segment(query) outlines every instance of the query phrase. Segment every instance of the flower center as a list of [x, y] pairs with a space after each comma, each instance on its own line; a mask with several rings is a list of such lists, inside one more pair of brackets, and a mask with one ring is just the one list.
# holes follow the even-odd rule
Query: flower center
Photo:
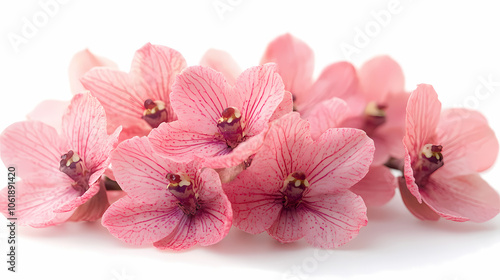
[[242, 117], [241, 113], [237, 108], [233, 107], [228, 107], [222, 112], [221, 117], [218, 121], [217, 126], [222, 135], [226, 141], [227, 145], [231, 148], [235, 148], [238, 144], [244, 140], [244, 136], [241, 118]]
[[77, 190], [82, 192], [82, 195], [88, 188], [88, 170], [86, 169], [82, 160], [78, 154], [71, 150], [69, 150], [68, 153], [62, 155], [61, 158], [59, 170], [64, 173], [68, 175], [70, 178], [74, 180], [73, 187]]
[[167, 189], [179, 200], [178, 205], [183, 212], [187, 215], [194, 215], [201, 207], [198, 202], [198, 194], [193, 190], [194, 184], [188, 176], [184, 174], [167, 173], [166, 178], [169, 182]]
[[300, 171], [297, 171], [292, 173], [284, 180], [283, 184], [283, 188], [280, 190], [283, 195], [283, 204], [285, 208], [297, 208], [302, 201], [304, 191], [309, 187], [309, 182], [308, 182], [304, 173]]
[[366, 135], [371, 135], [375, 129], [386, 122], [386, 111], [385, 113], [386, 106], [384, 105], [377, 104], [376, 102], [372, 101], [373, 102], [369, 102], [365, 108], [364, 112], [365, 120], [363, 130], [368, 134]]
[[144, 103], [144, 107], [145, 109], [143, 113], [142, 119], [144, 119], [152, 128], [156, 128], [162, 123], [167, 121], [167, 113], [166, 109], [165, 104], [163, 101], [159, 101], [159, 100], [154, 101], [150, 99], [147, 99]]
[[423, 187], [427, 183], [429, 176], [433, 173], [438, 169], [444, 165], [443, 156], [441, 152], [443, 147], [440, 145], [426, 144], [423, 148], [416, 163], [415, 163], [413, 168], [415, 181], [419, 187]]

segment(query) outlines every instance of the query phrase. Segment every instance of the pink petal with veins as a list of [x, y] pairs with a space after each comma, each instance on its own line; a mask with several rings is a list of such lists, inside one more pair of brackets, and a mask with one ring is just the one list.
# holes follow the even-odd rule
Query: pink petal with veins
[[277, 72], [277, 68], [276, 64], [271, 63], [250, 68], [244, 71], [238, 78], [235, 87], [236, 90], [242, 98], [243, 102], [241, 113], [242, 113], [242, 121], [245, 125], [246, 135], [251, 136], [259, 134], [268, 128], [269, 120], [284, 98], [284, 87], [282, 79]]
[[168, 249], [176, 251], [187, 249], [197, 244], [204, 246], [215, 244], [224, 238], [227, 234], [231, 226], [232, 218], [232, 212], [229, 201], [222, 191], [217, 173], [213, 170], [209, 169], [204, 169], [197, 178], [197, 182], [200, 186], [199, 201], [202, 206], [193, 216], [184, 215], [175, 230], [171, 232], [168, 236], [154, 243], [154, 246], [163, 249]]
[[404, 138], [404, 143], [408, 151], [410, 156], [414, 157], [418, 155], [422, 147], [426, 144], [440, 144], [438, 143], [432, 143], [437, 140], [436, 138], [436, 129], [438, 125], [441, 111], [441, 104], [438, 99], [437, 94], [431, 85], [421, 84], [412, 93], [408, 101], [406, 119], [406, 134]]
[[220, 180], [218, 174], [213, 169], [207, 168], [202, 169], [197, 177], [197, 184], [200, 190], [199, 193], [200, 202], [203, 206], [196, 214], [196, 242], [202, 246], [206, 246], [214, 244], [218, 242], [227, 235], [232, 225], [233, 212], [232, 211], [231, 204], [222, 189]]
[[112, 133], [121, 124], [124, 128], [124, 135], [141, 136], [147, 135], [152, 128], [142, 117], [145, 110], [144, 103], [147, 99], [164, 102], [167, 115], [167, 122], [175, 120], [176, 116], [170, 105], [169, 95], [175, 78], [186, 65], [183, 57], [176, 51], [163, 46], [153, 45], [148, 43], [136, 52], [132, 64], [130, 73], [126, 73], [112, 69], [100, 67], [94, 68], [82, 77], [81, 81], [85, 88], [91, 91], [102, 104], [106, 112], [108, 120], [108, 133]]
[[303, 225], [302, 225], [306, 240], [310, 245], [321, 248], [335, 248], [343, 245], [358, 235], [360, 228], [367, 225], [366, 207], [361, 197], [349, 191], [330, 192], [313, 196], [308, 196], [304, 198], [304, 204], [301, 218]]
[[68, 149], [61, 154], [67, 153], [69, 149], [77, 153], [84, 162], [85, 167], [92, 173], [89, 179], [89, 184], [93, 184], [104, 172], [110, 163], [110, 159], [109, 155], [117, 142], [121, 127], [118, 127], [113, 134], [108, 136], [106, 128], [106, 115], [103, 108], [97, 99], [89, 94], [79, 94], [74, 96], [68, 109], [62, 120], [63, 126], [62, 132], [68, 144]]
[[144, 131], [148, 131], [148, 124], [141, 119], [144, 111], [144, 101], [140, 95], [136, 92], [135, 87], [131, 79], [129, 74], [111, 69], [98, 67], [91, 70], [84, 75], [81, 80], [82, 84], [100, 101], [106, 112], [109, 134], [120, 125], [126, 128], [133, 126], [140, 126]]
[[204, 162], [207, 167], [214, 168], [227, 168], [239, 165], [246, 160], [260, 149], [263, 143], [267, 133], [267, 130], [261, 132], [261, 133], [250, 138], [241, 143], [235, 148], [227, 154], [218, 154], [214, 157], [208, 157], [204, 159]]
[[[104, 213], [110, 205], [103, 179], [99, 181], [93, 184], [100, 186], [98, 192], [91, 197], [78, 207], [68, 221], [95, 221], [102, 217]], [[88, 194], [85, 194], [81, 197], [88, 196]], [[94, 189], [92, 186], [90, 189]]]
[[[259, 233], [265, 230], [276, 239], [282, 242], [291, 242], [309, 235], [308, 242], [321, 247], [331, 247], [340, 245], [356, 235], [360, 227], [366, 225], [366, 209], [361, 198], [346, 190], [359, 180], [367, 173], [373, 154], [373, 142], [364, 132], [354, 129], [330, 129], [315, 141], [311, 139], [308, 122], [301, 119], [298, 113], [290, 113], [272, 123], [264, 144], [254, 157], [249, 168], [224, 187], [229, 199], [233, 206], [235, 226], [250, 233]], [[295, 172], [303, 173], [308, 182], [301, 198], [293, 197], [289, 198], [284, 193], [289, 189], [283, 189], [291, 176], [297, 176]], [[348, 192], [353, 199], [337, 208], [323, 203], [328, 196], [337, 201], [344, 201], [344, 192]], [[334, 224], [338, 221], [346, 217], [352, 217], [350, 226]], [[315, 225], [307, 223], [306, 215], [313, 217]], [[347, 209], [353, 200], [357, 201], [354, 208]], [[325, 217], [330, 217], [330, 221], [324, 222]], [[338, 238], [330, 232], [338, 232]], [[335, 239], [326, 241], [326, 237]]]
[[217, 122], [220, 117], [223, 110], [230, 106], [238, 108], [241, 112], [243, 103], [242, 96], [234, 92], [234, 89], [226, 82], [222, 73], [217, 72], [211, 68], [199, 66], [192, 66], [184, 70], [181, 75], [178, 75], [172, 90], [171, 99], [172, 105], [180, 121], [189, 123], [193, 130], [209, 134], [213, 134], [217, 132]]
[[[279, 191], [283, 185], [278, 183], [285, 179], [276, 161], [272, 161], [272, 155], [266, 156], [259, 152], [254, 160], [250, 168], [229, 183], [224, 185], [224, 190], [231, 202], [232, 207], [234, 214], [234, 225], [238, 228], [252, 234], [258, 234], [268, 229], [277, 219], [283, 207]], [[269, 152], [274, 154], [273, 150]]]
[[271, 122], [282, 117], [283, 116], [293, 111], [293, 98], [290, 92], [285, 92], [284, 97], [280, 104], [278, 106], [269, 120], [269, 122]]
[[170, 100], [169, 96], [172, 90], [172, 87], [177, 75], [187, 66], [184, 58], [180, 53], [170, 48], [164, 46], [147, 43], [135, 53], [130, 72], [130, 76], [133, 81], [137, 91], [138, 95], [142, 98], [142, 102], [150, 97], [153, 101], [160, 100], [164, 102], [167, 109], [168, 116], [168, 120], [172, 121], [176, 119], [175, 115], [170, 104]]
[[[306, 173], [309, 183], [312, 184], [318, 183], [318, 186], [311, 190], [311, 196], [315, 192], [326, 192], [326, 189], [340, 190], [349, 188], [361, 180], [367, 173], [373, 158], [373, 154], [375, 150], [373, 142], [363, 131], [357, 129], [347, 128], [332, 128], [323, 133], [315, 143], [306, 147], [304, 152], [301, 169]], [[328, 182], [328, 184], [323, 184], [323, 182]]]
[[143, 202], [129, 196], [125, 196], [109, 207], [102, 219], [102, 224], [109, 230], [112, 235], [125, 242], [137, 245], [150, 244], [160, 240], [175, 230], [180, 221], [184, 216], [184, 214], [177, 204], [177, 199], [173, 196], [166, 196], [161, 200], [150, 202]]
[[[53, 211], [67, 202], [67, 201], [78, 197], [79, 193], [72, 188], [71, 184], [73, 181], [63, 173], [59, 172], [62, 176], [57, 176], [57, 181], [54, 177], [48, 182], [43, 182], [43, 177], [38, 180], [26, 179], [16, 182], [17, 191], [16, 196], [16, 205], [15, 214], [19, 225], [26, 225], [34, 227], [45, 227], [60, 224], [66, 221], [72, 215], [74, 211], [63, 213], [57, 213]], [[7, 217], [9, 217], [7, 208], [8, 200], [7, 187], [0, 191], [0, 200], [1, 212]]]
[[170, 194], [166, 187], [168, 183], [165, 178], [168, 173], [176, 173], [188, 171], [187, 175], [193, 179], [195, 176], [195, 171], [186, 168], [186, 164], [178, 164], [169, 160], [164, 159], [153, 151], [147, 137], [135, 137], [121, 143], [112, 154], [112, 164], [115, 177], [120, 186], [128, 195], [134, 199], [149, 203], [161, 200]]
[[406, 151], [405, 158], [404, 175], [406, 179], [406, 184], [409, 190], [417, 199], [421, 204], [421, 197], [413, 175], [412, 165], [418, 158], [424, 145], [429, 144], [439, 145], [441, 143], [436, 143], [437, 140], [436, 129], [438, 125], [441, 109], [441, 104], [438, 99], [437, 94], [431, 85], [421, 84], [412, 93], [408, 101], [406, 117], [406, 132], [403, 141]]
[[298, 207], [300, 208], [282, 209], [274, 223], [267, 230], [268, 234], [277, 240], [283, 243], [287, 243], [296, 241], [302, 238], [306, 235], [307, 230], [303, 227], [306, 222], [303, 218], [306, 214], [302, 207]]
[[86, 72], [95, 67], [109, 67], [113, 69], [118, 69], [117, 65], [112, 61], [108, 59], [102, 57], [96, 56], [87, 49], [79, 52], [74, 55], [69, 65], [69, 72], [68, 70], [71, 92], [74, 94], [80, 93], [85, 90], [84, 86], [81, 84], [80, 80]]
[[442, 154], [446, 164], [438, 172], [450, 171], [447, 177], [452, 177], [473, 172], [478, 172], [483, 171], [492, 166], [498, 156], [499, 144], [494, 132], [489, 126], [487, 121], [483, 115], [479, 112], [466, 109], [449, 109], [442, 112], [440, 121], [437, 130], [438, 138], [443, 148]]
[[[72, 192], [73, 196], [65, 199], [66, 203], [65, 203], [58, 208], [53, 210], [55, 213], [59, 213], [72, 211], [76, 209], [77, 207], [81, 206], [87, 202], [95, 197], [99, 192], [102, 197], [98, 197], [95, 202], [97, 203], [100, 201], [104, 203], [103, 207], [109, 206], [107, 198], [103, 192], [100, 193], [101, 189], [98, 182], [94, 182], [96, 183], [91, 184], [87, 190], [82, 194], [76, 191]], [[83, 215], [83, 213], [80, 213], [79, 216]], [[101, 214], [105, 211], [103, 211], [99, 214]], [[94, 209], [91, 210], [94, 211]], [[91, 213], [86, 213], [89, 214]]]
[[211, 158], [215, 155], [225, 155], [231, 152], [225, 141], [222, 140], [214, 134], [205, 133], [196, 130], [192, 128], [192, 122], [175, 121], [174, 122], [162, 124], [156, 129], [151, 132], [148, 137], [155, 151], [176, 161], [184, 162], [189, 161], [195, 156], [206, 158]]
[[44, 177], [49, 177], [53, 174], [60, 173], [59, 168], [60, 156], [65, 153], [63, 141], [59, 137], [55, 129], [43, 123], [34, 121], [26, 121], [12, 124], [4, 130], [0, 136], [0, 152], [2, 160], [7, 166], [15, 166], [19, 171], [19, 176], [25, 179]]
[[[228, 232], [231, 225], [232, 213], [228, 199], [223, 193], [217, 172], [211, 169], [201, 169], [202, 165], [198, 162], [178, 163], [159, 156], [152, 149], [148, 139], [135, 137], [121, 143], [113, 154], [112, 164], [117, 181], [128, 196], [113, 204], [103, 217], [103, 224], [109, 229], [112, 234], [125, 241], [136, 244], [154, 243], [156, 247], [163, 249], [181, 250], [186, 249], [198, 243], [202, 245], [209, 245], [220, 241]], [[194, 215], [186, 214], [178, 207], [179, 201], [167, 188], [169, 182], [166, 178], [167, 173], [186, 174], [193, 181], [200, 207]]]
[[[203, 158], [207, 166], [213, 168], [225, 168], [235, 166], [241, 163], [256, 151], [260, 146], [267, 130], [269, 121], [273, 114], [284, 99], [284, 94], [282, 81], [276, 71], [276, 66], [271, 64], [249, 68], [239, 76], [234, 88], [226, 83], [222, 74], [217, 72], [212, 69], [200, 66], [189, 67], [178, 76], [172, 92], [172, 104], [179, 118], [177, 122], [161, 125], [149, 135], [153, 148], [164, 156], [179, 161], [191, 161], [195, 156]], [[229, 107], [236, 107], [241, 113], [242, 135], [244, 135], [244, 141], [238, 143], [236, 147], [230, 148], [217, 125], [223, 111]]]

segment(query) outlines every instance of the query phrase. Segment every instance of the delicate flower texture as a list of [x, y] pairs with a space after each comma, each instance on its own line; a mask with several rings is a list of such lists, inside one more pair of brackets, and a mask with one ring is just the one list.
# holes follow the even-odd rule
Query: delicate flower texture
[[291, 111], [291, 106], [285, 108], [280, 106], [285, 94], [282, 81], [277, 73], [275, 64], [268, 64], [248, 69], [239, 76], [234, 87], [229, 85], [222, 74], [208, 67], [197, 66], [189, 67], [178, 76], [171, 95], [172, 106], [179, 117], [178, 121], [162, 124], [150, 133], [149, 137], [153, 147], [162, 155], [177, 161], [190, 161], [195, 156], [203, 158], [207, 167], [216, 168], [226, 168], [236, 166], [249, 159], [258, 149], [262, 143], [269, 126], [269, 121], [283, 114]]
[[[311, 111], [314, 106], [322, 101], [327, 100], [333, 97], [345, 98], [358, 91], [359, 84], [355, 69], [349, 62], [344, 62], [334, 63], [326, 67], [314, 83], [312, 78], [314, 69], [314, 57], [312, 49], [305, 43], [289, 34], [284, 34], [271, 42], [268, 46], [261, 60], [261, 64], [273, 62], [278, 64], [278, 72], [282, 78], [285, 86], [285, 91], [291, 92], [293, 101], [293, 107], [295, 111], [299, 111], [303, 117], [307, 116]], [[234, 60], [228, 53], [218, 50], [208, 50], [199, 64], [208, 66], [224, 74], [227, 80], [231, 83], [238, 74], [239, 68]]]
[[[0, 144], [2, 160], [6, 166], [17, 166], [18, 175], [23, 179], [17, 183], [16, 213], [19, 224], [37, 227], [43, 227], [58, 224], [69, 220], [73, 221], [84, 220], [90, 221], [98, 219], [109, 205], [103, 183], [99, 179], [109, 164], [109, 155], [118, 138], [120, 127], [111, 136], [106, 133], [106, 116], [104, 110], [97, 100], [89, 94], [77, 94], [72, 100], [62, 120], [62, 132], [59, 136], [56, 129], [40, 122], [34, 121], [19, 122], [11, 125], [0, 135]], [[3, 213], [7, 215], [7, 198], [8, 188], [4, 188], [0, 195], [0, 206]]]
[[[406, 104], [409, 96], [404, 90], [404, 77], [400, 66], [393, 60], [386, 56], [379, 56], [365, 63], [358, 71], [359, 78], [360, 90], [354, 94], [342, 97], [347, 103], [349, 109], [343, 113], [342, 121], [334, 120], [338, 124], [334, 127], [350, 127], [364, 130], [370, 138], [374, 140], [376, 149], [373, 164], [377, 166], [385, 163], [391, 158], [402, 159], [404, 155], [404, 148], [401, 141], [404, 135], [404, 120]], [[315, 115], [315, 120], [309, 115], [307, 119], [311, 121], [313, 127], [318, 125], [326, 128], [326, 123], [323, 119], [328, 118], [332, 119], [336, 113], [328, 117], [328, 108], [320, 108], [316, 107], [312, 110], [311, 115]], [[323, 101], [327, 103], [320, 106], [324, 107], [332, 106], [330, 101]], [[318, 110], [325, 114], [319, 117]], [[313, 122], [321, 122], [316, 124]], [[315, 130], [315, 134], [319, 133]]]
[[250, 167], [233, 181], [224, 186], [227, 195], [233, 206], [235, 226], [247, 232], [255, 234], [266, 231], [273, 237], [281, 242], [291, 242], [305, 237], [307, 242], [314, 246], [325, 248], [333, 248], [344, 244], [356, 236], [361, 228], [367, 224], [366, 207], [361, 198], [348, 189], [365, 176], [372, 160], [374, 149], [373, 142], [363, 131], [349, 128], [329, 129], [314, 142], [310, 136], [309, 124], [296, 113], [291, 113], [272, 123], [262, 148], [257, 152]]
[[108, 119], [108, 132], [113, 130], [120, 125], [124, 126], [120, 141], [135, 136], [144, 136], [164, 122], [175, 121], [177, 117], [170, 104], [169, 94], [176, 75], [186, 67], [186, 62], [180, 53], [167, 47], [156, 45], [152, 45], [148, 43], [136, 52], [132, 64], [130, 73], [121, 72], [111, 68], [100, 67], [91, 69], [81, 80], [82, 84], [96, 96], [105, 108]]
[[304, 42], [296, 38], [289, 34], [285, 34], [278, 37], [269, 44], [262, 58], [261, 63], [274, 62], [278, 64], [279, 72], [283, 79], [286, 90], [292, 92], [294, 103], [294, 109], [300, 113], [302, 117], [307, 117], [316, 104], [334, 97], [342, 98], [344, 99], [358, 91], [359, 84], [355, 69], [353, 65], [347, 62], [339, 62], [328, 65], [314, 82], [312, 78], [314, 69], [314, 55], [312, 49]]
[[367, 176], [353, 187], [352, 191], [362, 196], [367, 206], [380, 206], [388, 202], [394, 195], [398, 185], [396, 179], [387, 167], [382, 166], [392, 160], [397, 165], [402, 165], [404, 154], [404, 148], [401, 140], [404, 135], [404, 120], [406, 104], [409, 96], [404, 90], [404, 77], [401, 67], [393, 60], [386, 56], [379, 56], [365, 63], [358, 71], [360, 89], [355, 93], [344, 97], [346, 102], [334, 98], [318, 104], [313, 108], [307, 118], [311, 123], [311, 132], [314, 139], [328, 128], [335, 127], [350, 127], [364, 130], [369, 137], [373, 139], [376, 147], [373, 163]]
[[112, 61], [108, 59], [102, 57], [96, 56], [87, 49], [79, 52], [74, 55], [70, 63], [68, 71], [71, 91], [73, 94], [77, 94], [86, 91], [80, 80], [88, 71], [95, 67], [109, 67], [114, 69], [118, 69], [117, 65]]
[[[381, 206], [388, 202], [394, 195], [398, 184], [396, 179], [388, 167], [378, 164], [372, 162], [368, 174], [359, 182], [352, 187], [351, 191], [361, 196], [368, 207], [375, 206]], [[346, 120], [355, 116], [350, 109], [346, 102], [337, 98], [333, 98], [317, 105], [309, 116], [311, 127], [311, 134], [314, 140], [319, 138], [321, 134], [330, 128], [336, 128], [345, 127]]]
[[498, 154], [499, 145], [494, 133], [489, 126], [485, 118], [478, 112], [465, 109], [449, 109], [441, 112], [441, 105], [432, 86], [422, 84], [412, 93], [408, 103], [406, 119], [406, 133], [404, 140], [406, 151], [404, 171], [404, 179], [399, 180], [401, 193], [404, 201], [409, 210], [418, 218], [424, 220], [437, 220], [442, 217], [448, 220], [482, 222], [489, 220], [500, 212], [500, 198], [497, 192], [488, 185], [477, 173], [490, 167], [494, 162]]
[[217, 173], [213, 169], [203, 168], [201, 164], [195, 161], [187, 163], [177, 163], [159, 156], [153, 152], [147, 137], [135, 137], [121, 143], [113, 154], [112, 162], [117, 180], [121, 187], [127, 192], [127, 196], [119, 200], [110, 207], [103, 216], [102, 223], [116, 237], [128, 243], [139, 245], [152, 243], [157, 247], [161, 249], [183, 250], [198, 244], [205, 246], [219, 242], [228, 232], [231, 226], [232, 214], [231, 205], [222, 190], [221, 183]]
[[401, 141], [405, 131], [404, 127], [405, 111], [409, 95], [404, 88], [404, 76], [401, 68], [396, 61], [387, 56], [381, 56], [370, 60], [361, 67], [358, 72], [361, 89], [359, 94], [348, 100], [349, 107], [358, 115], [343, 123], [344, 126], [363, 129], [374, 141], [376, 149], [374, 157], [374, 165], [378, 165], [386, 163], [391, 158], [402, 159], [404, 155], [404, 148]]

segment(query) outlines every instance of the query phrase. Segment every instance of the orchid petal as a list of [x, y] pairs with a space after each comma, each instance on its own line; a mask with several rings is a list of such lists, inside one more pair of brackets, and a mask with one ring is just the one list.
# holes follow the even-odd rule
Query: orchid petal
[[455, 221], [463, 221], [484, 222], [496, 216], [500, 211], [500, 196], [492, 187], [477, 174], [472, 174], [451, 178], [447, 178], [433, 174], [429, 181], [421, 191], [422, 198], [429, 206], [441, 216], [447, 219]]
[[69, 79], [71, 91], [74, 94], [80, 93], [86, 90], [79, 80], [83, 77], [86, 72], [95, 67], [108, 67], [114, 69], [118, 69], [117, 65], [112, 61], [108, 59], [102, 57], [96, 56], [87, 49], [79, 52], [74, 55], [69, 65]]
[[404, 138], [404, 143], [413, 161], [418, 156], [421, 148], [426, 144], [439, 144], [433, 142], [436, 141], [436, 129], [438, 125], [441, 111], [441, 104], [434, 89], [431, 85], [421, 84], [412, 93], [408, 101], [406, 117], [406, 134]]
[[177, 200], [173, 195], [167, 196], [162, 200], [153, 202], [143, 202], [129, 196], [125, 196], [110, 206], [103, 216], [102, 223], [110, 232], [114, 236], [123, 241], [137, 245], [149, 244], [160, 240], [175, 230], [181, 220], [185, 215], [177, 204]]
[[349, 128], [332, 128], [323, 133], [315, 143], [309, 146], [305, 149], [302, 161], [304, 165], [303, 169], [307, 176], [309, 182], [312, 186], [317, 182], [328, 182], [328, 184], [321, 184], [321, 186], [317, 186], [310, 191], [321, 192], [326, 188], [333, 190], [347, 189], [354, 185], [366, 175], [373, 159], [374, 147], [373, 140], [368, 137], [365, 132], [357, 129]]
[[59, 169], [61, 157], [66, 152], [56, 131], [54, 128], [43, 123], [33, 121], [15, 123], [6, 128], [0, 135], [0, 154], [5, 165], [12, 166], [16, 166], [21, 173], [20, 174], [24, 179], [42, 177], [49, 178], [52, 174], [61, 173]]
[[381, 206], [387, 203], [395, 194], [395, 190], [398, 186], [397, 180], [391, 172], [390, 169], [384, 166], [374, 166], [372, 165], [369, 170], [365, 177], [362, 179], [349, 190], [361, 196], [368, 207], [375, 206]]
[[314, 57], [312, 49], [305, 43], [289, 34], [283, 34], [270, 42], [261, 60], [261, 64], [273, 62], [278, 64], [278, 71], [283, 80], [286, 90], [291, 92], [296, 97], [299, 99], [304, 98], [303, 96], [312, 83], [312, 76], [314, 68]]
[[279, 241], [283, 243], [287, 243], [291, 242], [296, 241], [304, 237], [306, 233], [303, 229], [302, 222], [303, 224], [302, 218], [304, 211], [300, 208], [295, 208], [287, 209], [283, 208], [280, 213], [276, 220], [267, 231], [272, 237]]
[[479, 172], [487, 169], [492, 166], [498, 156], [499, 144], [494, 132], [489, 126], [485, 117], [479, 112], [466, 109], [449, 109], [442, 112], [440, 121], [437, 132], [440, 143], [443, 147], [442, 155], [445, 161], [445, 166], [441, 169], [449, 171], [449, 177], [470, 173], [473, 171]]
[[91, 172], [91, 177], [88, 184], [93, 184], [102, 175], [109, 164], [110, 160], [109, 154], [118, 140], [118, 136], [121, 130], [120, 126], [112, 135], [108, 136], [106, 128], [106, 115], [103, 108], [97, 99], [89, 94], [79, 94], [74, 96], [66, 113], [63, 117], [63, 134], [68, 141], [69, 148], [77, 153], [82, 159], [86, 168]]
[[308, 95], [298, 96], [296, 100], [297, 108], [300, 112], [306, 116], [311, 112], [315, 105], [335, 97], [344, 99], [351, 98], [354, 96], [358, 95], [358, 91], [359, 83], [356, 71], [353, 65], [348, 62], [337, 62], [326, 67], [308, 92]]
[[220, 50], [213, 49], [209, 49], [203, 56], [200, 62], [200, 65], [209, 67], [223, 74], [227, 81], [230, 85], [234, 85], [238, 76], [239, 76], [242, 71], [232, 56], [228, 53], [224, 51]]
[[248, 136], [253, 136], [259, 134], [268, 127], [269, 120], [284, 98], [284, 86], [282, 81], [277, 72], [277, 68], [275, 64], [267, 64], [250, 68], [244, 71], [238, 78], [236, 82], [236, 91], [243, 97], [242, 114], [242, 121], [245, 125], [245, 131]]
[[367, 100], [378, 102], [382, 102], [386, 100], [388, 94], [403, 92], [405, 83], [403, 71], [397, 62], [388, 56], [378, 56], [368, 61], [359, 69], [358, 73], [361, 86]]
[[303, 207], [308, 211], [302, 211], [303, 230], [305, 234], [305, 238], [308, 243], [316, 247], [325, 248], [336, 248], [346, 243], [355, 237], [359, 232], [360, 228], [367, 225], [366, 207], [361, 197], [349, 191], [341, 191], [333, 193], [328, 193], [315, 196], [305, 197]]

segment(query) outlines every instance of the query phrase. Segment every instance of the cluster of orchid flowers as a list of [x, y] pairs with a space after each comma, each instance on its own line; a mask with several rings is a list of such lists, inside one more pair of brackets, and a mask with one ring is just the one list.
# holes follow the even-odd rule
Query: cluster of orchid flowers
[[[187, 66], [182, 54], [165, 46], [147, 44], [136, 52], [129, 73], [121, 72], [112, 61], [95, 56], [87, 50], [76, 54], [70, 65], [70, 82], [74, 96], [71, 101], [44, 101], [27, 116], [29, 120], [12, 124], [0, 134], [1, 158], [6, 166], [16, 166], [21, 179], [16, 186], [16, 215], [20, 224], [36, 227], [47, 227], [70, 221], [95, 221], [102, 217], [102, 223], [115, 237], [132, 244], [152, 244], [161, 249], [183, 250], [198, 244], [205, 246], [217, 243], [226, 236], [232, 225], [251, 234], [266, 232], [280, 242], [287, 243], [303, 238], [314, 247], [335, 248], [351, 240], [367, 222], [367, 208], [385, 204], [393, 197], [398, 186], [406, 207], [419, 219], [484, 222], [499, 214], [500, 196], [477, 174], [493, 165], [500, 145], [485, 118], [478, 112], [465, 109], [442, 109], [433, 86], [421, 84], [411, 93], [405, 91], [404, 78], [400, 65], [387, 56], [376, 57], [357, 69], [347, 61], [330, 64], [313, 82], [313, 52], [305, 43], [286, 33], [270, 43], [259, 65], [242, 71], [228, 53], [210, 49], [203, 57], [199, 66]], [[7, 216], [8, 191], [6, 187], [0, 194], [0, 210]]]

